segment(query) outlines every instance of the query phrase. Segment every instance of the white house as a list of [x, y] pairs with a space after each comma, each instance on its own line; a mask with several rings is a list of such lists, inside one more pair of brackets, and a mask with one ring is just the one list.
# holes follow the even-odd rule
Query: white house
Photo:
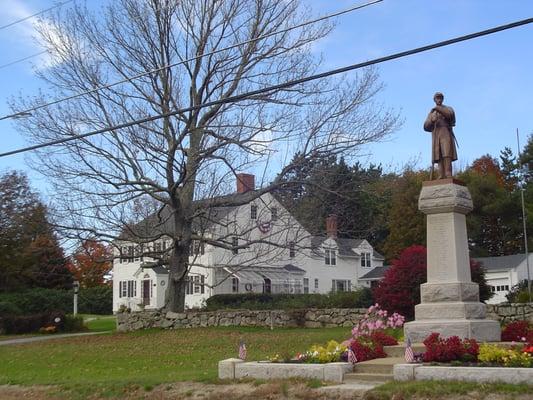
[[513, 286], [528, 278], [527, 265], [529, 260], [530, 275], [533, 277], [533, 253], [528, 253], [528, 261], [525, 254], [519, 254], [495, 257], [487, 257], [475, 258], [475, 260], [482, 263], [486, 271], [486, 276], [487, 284], [491, 286], [491, 289], [494, 295], [487, 303], [492, 304], [502, 303], [507, 301], [506, 296]]
[[[337, 217], [333, 215], [327, 218], [327, 233], [320, 236], [313, 236], [269, 193], [254, 198], [254, 175], [239, 174], [237, 178], [237, 192], [229, 197], [240, 202], [241, 206], [221, 207], [213, 210], [209, 218], [210, 223], [202, 227], [203, 236], [230, 244], [230, 250], [194, 241], [191, 251], [187, 291], [185, 302], [187, 308], [200, 307], [206, 299], [215, 294], [252, 292], [259, 293], [327, 293], [333, 291], [349, 291], [356, 287], [370, 285], [369, 281], [359, 280], [362, 276], [383, 264], [383, 257], [364, 239], [337, 238]], [[142, 308], [162, 308], [165, 303], [165, 292], [168, 281], [168, 271], [162, 266], [153, 267], [155, 261], [146, 255], [152, 252], [163, 253], [170, 247], [170, 242], [162, 232], [161, 238], [141, 248], [126, 240], [115, 243], [122, 251], [116, 253], [113, 270], [113, 309], [116, 313], [122, 306], [134, 310]], [[150, 219], [144, 223], [150, 225]]]

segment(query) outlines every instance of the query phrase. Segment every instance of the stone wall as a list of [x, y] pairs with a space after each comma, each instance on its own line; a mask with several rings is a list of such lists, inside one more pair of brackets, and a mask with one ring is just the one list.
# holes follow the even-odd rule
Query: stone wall
[[150, 328], [186, 328], [216, 326], [243, 326], [284, 327], [333, 327], [340, 326], [353, 327], [365, 313], [367, 309], [310, 309], [304, 310], [229, 310], [209, 312], [189, 311], [182, 313], [178, 313], [155, 311], [150, 311], [126, 313], [117, 313], [118, 331], [129, 331]]
[[487, 305], [487, 318], [497, 320], [503, 323], [509, 322], [513, 320], [526, 320], [533, 324], [533, 303], [528, 303], [520, 304], [507, 304]]
[[[155, 311], [150, 311], [126, 313], [117, 313], [118, 331], [129, 331], [150, 328], [186, 328], [216, 326], [308, 327], [331, 327], [340, 326], [353, 327], [365, 313], [367, 309], [309, 309], [305, 310], [225, 310], [211, 312], [189, 311], [182, 313], [178, 313]], [[524, 304], [487, 305], [487, 318], [505, 322], [520, 319], [528, 320], [533, 323], [533, 303]]]

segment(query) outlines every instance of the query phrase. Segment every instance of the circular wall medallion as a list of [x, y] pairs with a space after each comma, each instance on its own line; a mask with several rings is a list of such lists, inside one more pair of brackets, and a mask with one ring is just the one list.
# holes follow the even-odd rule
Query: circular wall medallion
[[163, 279], [160, 283], [161, 286], [165, 286], [165, 282]]
[[250, 283], [246, 283], [245, 286], [246, 291], [252, 291], [252, 284]]

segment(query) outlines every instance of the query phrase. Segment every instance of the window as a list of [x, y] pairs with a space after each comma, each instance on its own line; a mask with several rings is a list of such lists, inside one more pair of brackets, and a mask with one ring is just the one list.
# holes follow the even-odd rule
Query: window
[[193, 293], [196, 294], [201, 294], [205, 293], [205, 279], [204, 275], [194, 275], [193, 278], [194, 288]]
[[314, 283], [314, 288], [318, 290], [319, 288], [319, 281], [316, 277]]
[[162, 251], [162, 243], [160, 242], [155, 242], [154, 245], [154, 252], [159, 253]]
[[233, 277], [232, 280], [232, 293], [238, 293], [239, 291], [239, 279], [237, 277]]
[[187, 278], [186, 294], [193, 294], [194, 290], [193, 284], [193, 280], [191, 275], [188, 275]]
[[290, 241], [292, 242], [289, 242], [289, 256], [290, 258], [294, 258], [296, 254], [295, 246], [295, 242], [294, 241]]
[[371, 253], [369, 252], [363, 252], [365, 253], [361, 253], [361, 267], [370, 268], [371, 266]]
[[199, 255], [203, 255], [205, 252], [205, 244], [202, 242], [198, 240], [193, 240], [191, 243], [190, 255], [195, 255], [195, 256]]
[[[136, 297], [136, 284], [137, 282], [133, 280], [129, 280], [128, 282], [127, 280], [127, 297]], [[124, 283], [126, 283], [125, 281]]]
[[263, 293], [271, 293], [271, 280], [267, 278], [264, 278], [263, 291]]
[[120, 281], [119, 284], [119, 288], [120, 296], [118, 297], [127, 297], [127, 281]]
[[233, 245], [232, 253], [234, 254], [238, 254], [238, 247], [237, 249], [238, 243], [238, 237], [234, 236], [232, 239], [232, 247]]
[[336, 253], [334, 249], [325, 249], [325, 264], [328, 265], [336, 265]]
[[250, 212], [250, 217], [252, 220], [256, 220], [257, 218], [257, 211], [258, 209], [256, 205], [251, 205]]
[[303, 278], [303, 290], [304, 294], [308, 294], [309, 292], [309, 278]]
[[127, 249], [128, 261], [133, 262], [134, 258], [134, 247], [132, 244], [131, 246], [127, 246]]
[[335, 292], [347, 292], [351, 290], [351, 281], [349, 280], [332, 280], [332, 291]]
[[271, 221], [276, 221], [278, 218], [278, 209], [276, 207], [272, 207], [271, 210]]

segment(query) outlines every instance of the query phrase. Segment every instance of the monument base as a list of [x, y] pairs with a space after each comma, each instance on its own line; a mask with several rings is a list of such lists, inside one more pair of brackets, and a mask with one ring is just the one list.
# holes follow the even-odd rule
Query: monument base
[[413, 343], [422, 343], [430, 334], [435, 332], [446, 338], [452, 336], [457, 336], [462, 339], [467, 338], [472, 338], [479, 342], [496, 342], [500, 341], [500, 324], [496, 321], [483, 319], [459, 320], [449, 319], [451, 320], [443, 320], [433, 319], [431, 320], [418, 320], [406, 323], [404, 326], [404, 333]]
[[422, 342], [432, 333], [438, 333], [443, 337], [457, 336], [462, 339], [469, 338], [482, 342], [494, 342], [500, 340], [500, 326], [498, 322], [486, 319], [486, 305], [479, 301], [479, 285], [471, 281], [466, 224], [466, 214], [473, 209], [470, 193], [464, 184], [454, 179], [444, 179], [424, 183], [419, 199], [419, 209], [427, 215], [427, 283], [421, 284], [421, 304], [415, 305], [415, 320], [404, 325], [404, 334], [413, 342]]

